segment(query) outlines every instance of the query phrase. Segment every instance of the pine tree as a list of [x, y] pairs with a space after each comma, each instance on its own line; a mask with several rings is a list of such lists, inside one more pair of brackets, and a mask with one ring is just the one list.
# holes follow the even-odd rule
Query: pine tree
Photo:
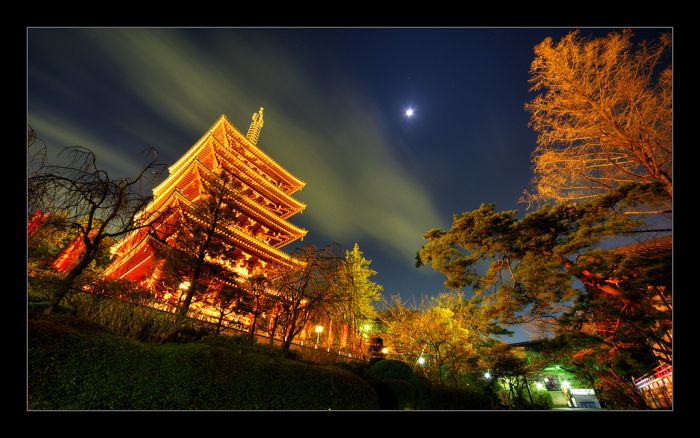
[[334, 288], [336, 297], [335, 315], [342, 321], [347, 324], [351, 338], [350, 342], [354, 352], [358, 336], [361, 349], [364, 328], [377, 315], [373, 303], [382, 299], [381, 292], [383, 287], [369, 278], [378, 273], [370, 268], [371, 260], [364, 257], [357, 242], [351, 250], [347, 250], [344, 258], [341, 262], [335, 280]]

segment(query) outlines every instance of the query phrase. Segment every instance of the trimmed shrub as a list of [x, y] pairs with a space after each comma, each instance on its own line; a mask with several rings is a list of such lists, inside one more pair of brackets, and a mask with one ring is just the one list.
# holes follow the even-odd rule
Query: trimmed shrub
[[430, 392], [430, 403], [431, 409], [440, 410], [487, 410], [492, 409], [492, 403], [490, 398], [484, 394], [468, 390], [454, 388], [434, 386]]
[[391, 390], [392, 394], [396, 401], [396, 409], [407, 410], [411, 410], [416, 409], [417, 389], [415, 385], [409, 381], [396, 379], [388, 379], [383, 381]]
[[408, 381], [415, 378], [414, 374], [410, 366], [404, 362], [396, 360], [385, 359], [377, 362], [370, 366], [367, 372], [367, 376], [374, 379], [381, 380], [395, 379]]
[[103, 331], [88, 323], [89, 333], [83, 329], [75, 318], [64, 315], [38, 315], [29, 320], [29, 381], [30, 409], [196, 409], [219, 410], [254, 409], [296, 409], [300, 410], [355, 409], [370, 410], [379, 408], [377, 395], [369, 384], [350, 372], [334, 367], [308, 365], [257, 352], [248, 352], [220, 345], [208, 345], [202, 342], [185, 344], [147, 344]]

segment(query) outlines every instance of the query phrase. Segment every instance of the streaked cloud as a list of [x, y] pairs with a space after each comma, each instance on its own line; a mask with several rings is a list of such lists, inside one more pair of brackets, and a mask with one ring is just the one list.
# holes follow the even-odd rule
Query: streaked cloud
[[65, 147], [74, 146], [82, 146], [87, 147], [95, 153], [98, 167], [102, 168], [106, 166], [124, 175], [136, 175], [142, 168], [134, 158], [134, 154], [127, 153], [124, 149], [101, 138], [87, 126], [77, 126], [75, 120], [67, 120], [58, 116], [50, 115], [49, 110], [38, 111], [34, 110], [30, 118], [30, 123], [45, 143], [51, 159], [55, 159]]
[[[281, 164], [307, 183], [307, 187], [295, 195], [309, 206], [302, 216], [310, 222], [310, 235], [322, 235], [330, 240], [345, 241], [375, 239], [389, 252], [412, 263], [423, 232], [442, 223], [426, 190], [396, 159], [394, 152], [402, 147], [399, 140], [385, 136], [384, 117], [370, 95], [330, 66], [323, 72], [311, 72], [280, 43], [263, 37], [252, 39], [251, 34], [230, 29], [207, 34], [205, 39], [194, 41], [175, 29], [85, 29], [80, 32], [113, 72], [119, 92], [181, 131], [191, 133], [191, 143], [170, 146], [160, 155], [174, 161], [223, 113], [245, 134], [252, 113], [263, 105], [266, 111], [260, 146]], [[137, 167], [137, 163], [91, 133], [88, 126], [77, 129], [79, 121], [53, 120], [46, 116], [31, 113], [31, 119], [43, 135], [74, 143], [79, 139], [96, 147], [99, 159], [112, 161], [124, 171]], [[162, 126], [147, 126], [135, 116], [125, 114], [113, 123], [133, 135], [137, 125], [140, 137], [157, 140], [164, 130]], [[323, 76], [323, 85], [317, 83], [319, 76]]]

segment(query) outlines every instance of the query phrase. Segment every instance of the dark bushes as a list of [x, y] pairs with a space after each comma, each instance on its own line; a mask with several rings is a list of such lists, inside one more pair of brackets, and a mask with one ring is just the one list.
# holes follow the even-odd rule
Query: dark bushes
[[366, 382], [349, 372], [333, 367], [319, 367], [291, 361], [266, 354], [248, 351], [243, 355], [239, 349], [203, 343], [177, 344], [145, 344], [96, 329], [87, 333], [74, 325], [74, 319], [63, 315], [37, 315], [29, 321], [29, 392], [32, 402], [31, 409], [196, 409], [219, 410], [252, 409], [378, 409], [377, 395]]

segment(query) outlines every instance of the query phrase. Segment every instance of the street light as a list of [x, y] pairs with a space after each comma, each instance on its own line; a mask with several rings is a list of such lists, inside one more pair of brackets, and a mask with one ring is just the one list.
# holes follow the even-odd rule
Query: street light
[[418, 360], [418, 364], [423, 365], [424, 365], [426, 361], [424, 357], [419, 357]]
[[490, 380], [492, 376], [491, 377], [490, 370], [488, 370], [488, 371], [484, 373], [484, 377], [485, 379]]
[[323, 326], [319, 325], [316, 325], [315, 330], [315, 331], [317, 334], [316, 347], [318, 346], [320, 335], [323, 331]]

